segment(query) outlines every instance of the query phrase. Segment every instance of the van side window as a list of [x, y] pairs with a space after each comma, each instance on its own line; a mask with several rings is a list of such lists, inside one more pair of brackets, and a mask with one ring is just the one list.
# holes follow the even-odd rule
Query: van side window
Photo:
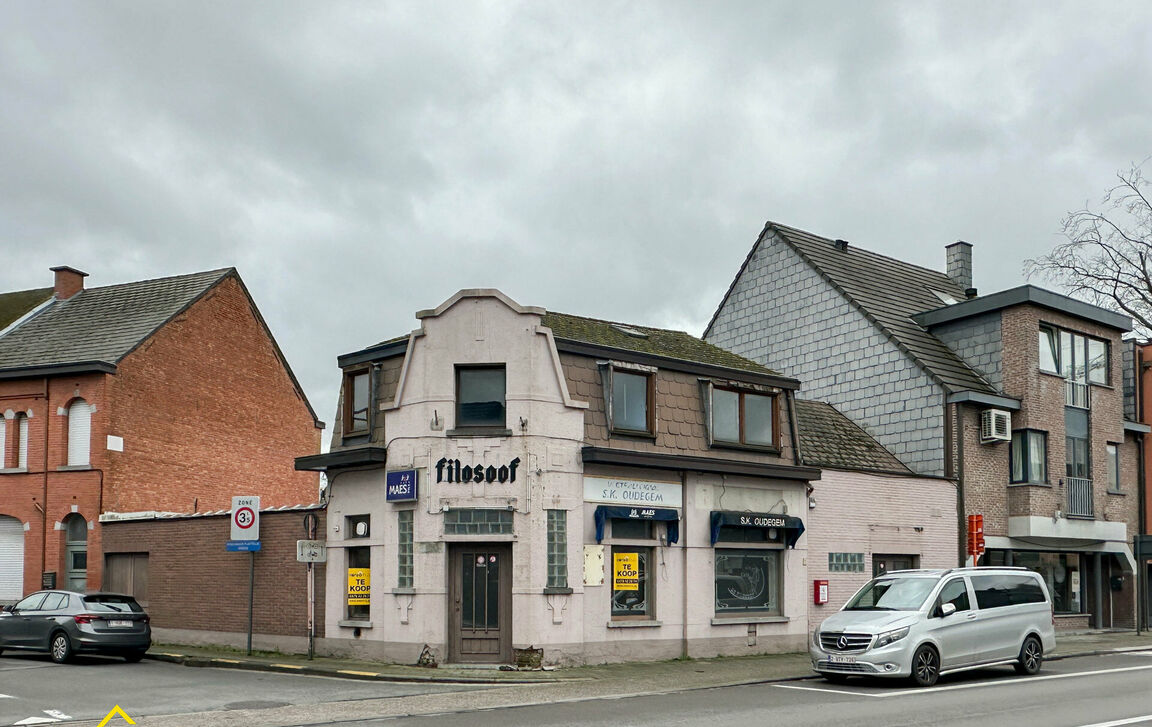
[[967, 591], [963, 578], [958, 578], [950, 581], [943, 587], [938, 598], [937, 608], [946, 603], [952, 603], [955, 607], [957, 612], [970, 610], [970, 605]]
[[980, 610], [1030, 603], [1046, 603], [1046, 597], [1036, 577], [1022, 575], [980, 575], [971, 577]]

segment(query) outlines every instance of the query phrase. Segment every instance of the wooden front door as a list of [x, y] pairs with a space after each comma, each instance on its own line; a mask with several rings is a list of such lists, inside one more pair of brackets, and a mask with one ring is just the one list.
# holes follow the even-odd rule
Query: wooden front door
[[449, 661], [458, 663], [473, 662], [510, 663], [512, 659], [511, 646], [511, 581], [512, 569], [511, 546], [506, 544], [453, 544], [449, 550], [450, 566]]

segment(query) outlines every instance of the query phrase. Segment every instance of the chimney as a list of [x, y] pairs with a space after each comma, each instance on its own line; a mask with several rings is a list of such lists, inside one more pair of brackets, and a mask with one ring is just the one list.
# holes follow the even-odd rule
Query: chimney
[[958, 241], [946, 246], [946, 274], [962, 289], [967, 290], [973, 288], [972, 273], [972, 245], [963, 241]]
[[57, 266], [49, 269], [55, 273], [54, 287], [56, 300], [66, 300], [84, 290], [84, 285], [83, 279], [89, 274], [67, 266]]
[[834, 242], [835, 248], [841, 251], [846, 251], [849, 244], [847, 240], [841, 239], [836, 239]]

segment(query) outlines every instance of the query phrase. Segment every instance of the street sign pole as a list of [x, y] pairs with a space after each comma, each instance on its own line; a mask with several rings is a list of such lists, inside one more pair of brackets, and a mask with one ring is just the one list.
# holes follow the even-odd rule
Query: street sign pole
[[308, 659], [312, 661], [314, 654], [314, 632], [315, 628], [314, 613], [315, 599], [314, 576], [314, 563], [308, 562]]
[[252, 653], [253, 617], [254, 589], [254, 567], [255, 551], [249, 551], [250, 561], [250, 576], [249, 593], [248, 616], [247, 653], [250, 657]]

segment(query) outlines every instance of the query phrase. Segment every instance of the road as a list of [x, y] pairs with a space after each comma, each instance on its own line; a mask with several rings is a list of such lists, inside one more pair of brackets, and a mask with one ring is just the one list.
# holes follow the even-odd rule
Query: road
[[949, 727], [972, 724], [1059, 727], [1152, 727], [1152, 650], [1048, 662], [1038, 677], [1019, 677], [1006, 667], [945, 677], [934, 689], [919, 689], [884, 681], [850, 681], [846, 686], [811, 680], [655, 694], [620, 695], [601, 682], [490, 687], [369, 683], [300, 675], [194, 668], [156, 662], [133, 665], [93, 660], [63, 667], [32, 657], [0, 658], [0, 720], [0, 725], [18, 724], [29, 718], [54, 719], [53, 711], [70, 717], [61, 722], [93, 725], [117, 702], [140, 724], [188, 727], [324, 727], [512, 727], [516, 725], [610, 727], [742, 724], [811, 727], [830, 725], [921, 725]]

